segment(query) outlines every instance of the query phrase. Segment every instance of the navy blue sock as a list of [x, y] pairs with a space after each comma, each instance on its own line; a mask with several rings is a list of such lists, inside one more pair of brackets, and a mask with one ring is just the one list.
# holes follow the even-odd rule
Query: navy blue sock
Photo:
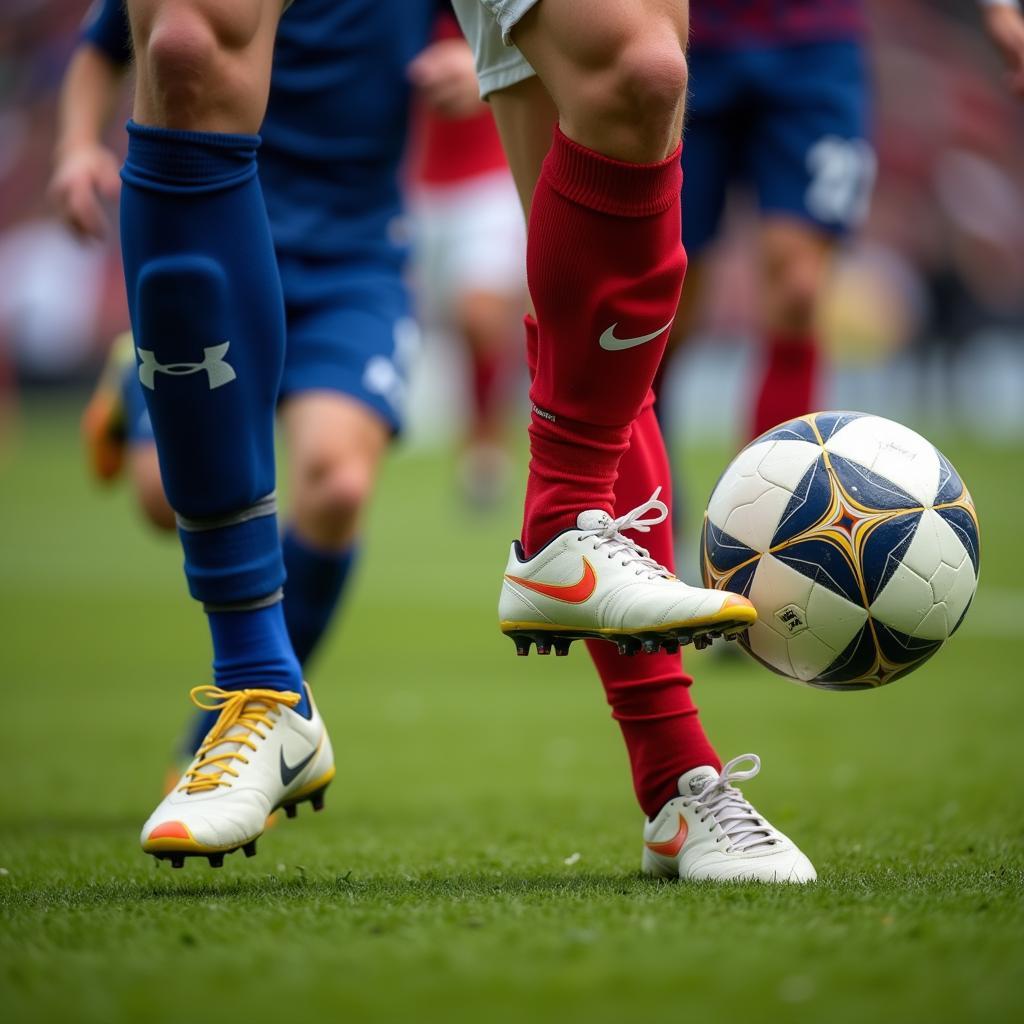
[[355, 544], [342, 552], [323, 551], [304, 544], [290, 528], [283, 537], [282, 545], [287, 577], [284, 596], [284, 616], [293, 647], [300, 663], [305, 664], [318, 644], [338, 606], [357, 553]]
[[216, 682], [220, 685], [302, 690], [301, 670], [290, 645], [279, 606], [285, 573], [275, 513], [274, 414], [284, 355], [284, 313], [279, 276], [256, 166], [257, 137], [153, 128], [128, 123], [129, 149], [122, 173], [121, 225], [123, 260], [141, 381], [155, 436], [165, 490], [176, 513], [190, 592], [210, 612]]

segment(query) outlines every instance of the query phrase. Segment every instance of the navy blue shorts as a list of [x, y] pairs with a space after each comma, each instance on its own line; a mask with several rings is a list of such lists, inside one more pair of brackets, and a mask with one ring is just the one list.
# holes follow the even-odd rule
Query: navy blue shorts
[[[278, 258], [285, 301], [287, 344], [279, 401], [305, 391], [332, 391], [357, 399], [379, 416], [394, 435], [401, 431], [403, 421], [409, 369], [419, 345], [419, 332], [399, 265], [367, 260], [345, 261], [299, 258], [281, 254]], [[136, 368], [132, 366], [125, 387], [126, 425], [130, 444], [152, 442], [153, 434]]]
[[688, 55], [690, 91], [684, 135], [683, 241], [691, 256], [699, 253], [717, 234], [728, 190], [734, 183], [752, 188], [762, 213], [789, 215], [810, 222], [828, 234], [840, 236], [857, 226], [866, 215], [877, 162], [869, 139], [869, 85], [863, 46], [853, 41], [732, 49], [695, 48]]
[[359, 400], [377, 413], [395, 434], [401, 430], [406, 400], [408, 371], [418, 347], [419, 333], [412, 311], [410, 298], [397, 265], [365, 263], [338, 264], [332, 261], [278, 255], [285, 301], [287, 332], [287, 349], [280, 394], [281, 401], [296, 393], [313, 390], [335, 391]]

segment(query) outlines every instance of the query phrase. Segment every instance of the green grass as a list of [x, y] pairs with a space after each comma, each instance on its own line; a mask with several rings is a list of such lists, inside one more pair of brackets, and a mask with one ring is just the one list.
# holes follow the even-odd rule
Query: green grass
[[[622, 747], [582, 648], [566, 659], [517, 659], [495, 629], [494, 602], [506, 544], [515, 529], [515, 504], [485, 523], [462, 514], [451, 494], [452, 464], [438, 455], [406, 454], [390, 462], [373, 514], [365, 560], [344, 622], [311, 674], [340, 759], [325, 813], [282, 823], [263, 838], [256, 860], [232, 856], [218, 873], [198, 861], [173, 874], [137, 851], [137, 829], [155, 802], [169, 751], [186, 712], [186, 689], [206, 680], [207, 643], [200, 611], [185, 598], [177, 548], [140, 528], [126, 493], [97, 494], [82, 476], [72, 418], [59, 406], [29, 406], [19, 439], [0, 476], [0, 677], [3, 681], [0, 820], [0, 1011], [6, 1021], [268, 1020], [605, 1021], [773, 1020], [817, 1022], [1019, 1020], [1024, 982], [1024, 759], [1019, 752], [1024, 703], [1018, 647], [1024, 600], [1019, 518], [1023, 449], [944, 444], [975, 493], [983, 529], [983, 583], [976, 606], [955, 642], [915, 675], [879, 692], [839, 695], [799, 689], [742, 660], [688, 655], [705, 721], [724, 755], [757, 750], [766, 768], [746, 792], [812, 855], [822, 880], [807, 889], [713, 888], [654, 883], [638, 876], [639, 824]], [[694, 496], [705, 495], [728, 453], [722, 449], [687, 456]]]

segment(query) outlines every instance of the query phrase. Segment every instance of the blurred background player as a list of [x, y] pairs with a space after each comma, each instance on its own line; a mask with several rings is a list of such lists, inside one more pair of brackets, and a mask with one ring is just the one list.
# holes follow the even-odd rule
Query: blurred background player
[[459, 466], [459, 485], [468, 504], [483, 511], [493, 507], [505, 493], [510, 469], [505, 434], [511, 392], [522, 363], [521, 320], [525, 299], [525, 232], [518, 197], [489, 108], [478, 99], [474, 60], [453, 17], [445, 14], [438, 24], [438, 41], [411, 63], [410, 76], [423, 98], [416, 111], [409, 171], [415, 255], [417, 303], [424, 328], [449, 334], [464, 346], [468, 363], [469, 407]]
[[[226, 45], [216, 16], [188, 5], [135, 4], [136, 109], [175, 126], [150, 130], [131, 125], [122, 226], [139, 364], [129, 351], [101, 386], [86, 418], [99, 470], [115, 472], [119, 430], [130, 443], [143, 506], [159, 526], [178, 522], [192, 592], [206, 604], [214, 637], [217, 721], [192, 766], [144, 828], [143, 849], [173, 858], [250, 846], [265, 821], [249, 805], [220, 819], [207, 812], [208, 800], [228, 790], [241, 747], [250, 746], [274, 708], [298, 709], [285, 722], [317, 741], [309, 757], [281, 753], [280, 783], [268, 786], [265, 811], [311, 797], [312, 770], [323, 790], [331, 752], [302, 687], [298, 666], [311, 655], [339, 601], [356, 553], [359, 524], [381, 454], [400, 425], [405, 370], [417, 340], [402, 276], [406, 254], [393, 229], [401, 211], [398, 170], [407, 132], [409, 93], [406, 66], [428, 41], [435, 5], [310, 1], [291, 10], [279, 25], [259, 169], [264, 194], [248, 185], [256, 171], [253, 136], [203, 130], [205, 123], [253, 132], [261, 117], [261, 69], [275, 36], [276, 12], [256, 1], [233, 13], [252, 30], [250, 54], [240, 81], [221, 81], [233, 94], [234, 110], [220, 111], [218, 53], [199, 75], [191, 48]], [[69, 221], [84, 235], [104, 230], [99, 197], [117, 191], [112, 159], [99, 140], [130, 51], [120, 2], [110, 0], [92, 21], [68, 72], [53, 192]], [[292, 509], [282, 541], [274, 528], [272, 414], [277, 402], [290, 454]], [[241, 380], [248, 359], [250, 395], [228, 392], [225, 423], [216, 392]], [[160, 393], [196, 380], [204, 386], [197, 397], [184, 391], [160, 403]], [[267, 221], [274, 248], [255, 256], [263, 240], [248, 235]], [[221, 489], [254, 501], [231, 511]], [[139, 55], [145, 37], [157, 50], [156, 66]], [[151, 245], [166, 252], [151, 264], [137, 253]], [[237, 356], [247, 330], [258, 342]], [[187, 80], [153, 81], [172, 69]], [[182, 515], [183, 503], [214, 515]], [[275, 362], [284, 367], [278, 392]], [[160, 68], [169, 46], [171, 68]], [[283, 305], [273, 309], [283, 284]]]
[[[718, 236], [730, 188], [738, 183], [754, 189], [760, 214], [754, 250], [759, 282], [758, 301], [760, 346], [744, 439], [755, 437], [780, 422], [818, 408], [823, 354], [819, 336], [821, 303], [838, 243], [866, 219], [877, 163], [871, 140], [869, 57], [866, 50], [867, 14], [862, 0], [787, 0], [781, 3], [697, 4], [691, 14], [690, 90], [682, 160], [685, 180], [683, 236], [690, 262], [690, 276], [670, 338], [669, 352], [693, 330], [702, 294], [705, 252]], [[1024, 26], [1016, 0], [981, 0], [986, 28], [1005, 60], [1011, 88], [1024, 94]], [[659, 413], [669, 435], [672, 411], [659, 402]], [[669, 370], [667, 357], [658, 384]]]
[[701, 294], [702, 256], [718, 232], [730, 186], [740, 180], [755, 189], [760, 213], [755, 251], [761, 287], [759, 293], [761, 355], [755, 374], [746, 435], [753, 438], [779, 422], [816, 408], [820, 353], [817, 331], [818, 307], [836, 241], [864, 220], [877, 165], [870, 141], [864, 14], [860, 0], [787, 0], [783, 3], [695, 4], [691, 24], [691, 90], [683, 153], [684, 193], [683, 237], [691, 262], [691, 276], [673, 332], [673, 342], [692, 330], [695, 306]]

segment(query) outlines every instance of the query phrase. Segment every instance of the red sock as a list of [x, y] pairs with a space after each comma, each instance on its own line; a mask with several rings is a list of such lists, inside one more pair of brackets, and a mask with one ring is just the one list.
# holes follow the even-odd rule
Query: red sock
[[[574, 143], [556, 128], [533, 198], [528, 233], [527, 272], [539, 328], [536, 375], [531, 389], [533, 412], [530, 427], [531, 462], [526, 494], [522, 542], [530, 555], [563, 529], [574, 527], [579, 512], [592, 508], [613, 511], [618, 463], [628, 446], [631, 426], [640, 411], [658, 367], [678, 300], [686, 265], [680, 230], [681, 171], [678, 152], [654, 165], [621, 163]], [[650, 340], [611, 350], [601, 345], [645, 338]]]
[[[653, 817], [667, 801], [677, 795], [677, 777], [693, 768], [709, 764], [720, 770], [722, 764], [704, 731], [688, 688], [693, 679], [684, 673], [681, 656], [664, 654], [621, 656], [614, 645], [605, 641], [587, 641], [587, 647], [601, 679], [612, 714], [619, 723], [626, 744], [637, 800], [648, 817]], [[653, 410], [653, 393], [649, 393], [639, 417], [633, 425], [628, 450], [620, 462], [615, 491], [615, 514], [623, 514], [646, 501], [660, 483], [663, 488], [662, 498], [672, 509], [668, 489], [670, 468], [660, 429]], [[674, 544], [670, 517], [639, 540], [657, 560], [670, 569], [674, 566]], [[532, 378], [537, 359], [537, 326], [532, 317], [526, 318], [527, 360]]]
[[755, 401], [751, 436], [756, 437], [783, 422], [816, 410], [816, 399], [819, 364], [819, 341], [813, 334], [805, 335], [773, 334], [766, 339], [761, 378]]

